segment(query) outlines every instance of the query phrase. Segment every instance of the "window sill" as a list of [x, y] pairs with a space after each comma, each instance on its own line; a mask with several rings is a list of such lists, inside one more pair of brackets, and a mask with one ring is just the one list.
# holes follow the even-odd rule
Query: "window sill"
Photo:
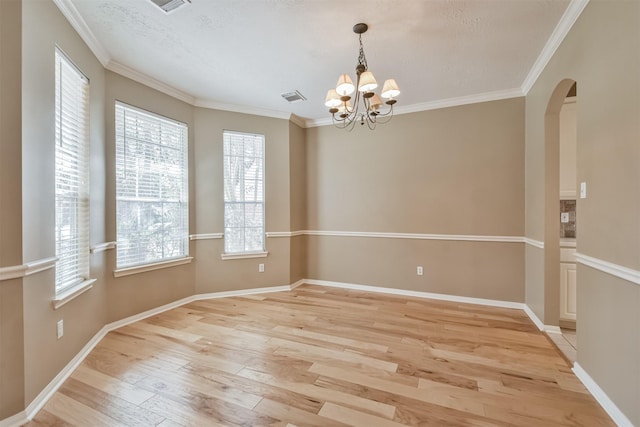
[[191, 263], [194, 257], [185, 257], [183, 258], [175, 259], [171, 260], [137, 266], [130, 267], [114, 270], [113, 274], [116, 278], [130, 275], [137, 274], [160, 269], [181, 265]]
[[53, 306], [54, 310], [56, 310], [64, 305], [82, 294], [92, 288], [97, 279], [88, 279], [77, 285], [57, 295], [52, 301]]
[[266, 257], [268, 256], [268, 252], [264, 251], [262, 252], [239, 253], [223, 254], [221, 254], [221, 259], [224, 260], [242, 259], [257, 258], [261, 258]]

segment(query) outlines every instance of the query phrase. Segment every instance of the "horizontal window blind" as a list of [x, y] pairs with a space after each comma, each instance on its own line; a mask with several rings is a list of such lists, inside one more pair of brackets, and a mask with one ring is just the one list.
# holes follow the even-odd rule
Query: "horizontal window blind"
[[264, 220], [265, 216], [264, 205], [264, 136], [226, 131], [223, 134], [224, 212], [224, 227], [225, 253], [243, 253], [264, 251]]
[[130, 267], [188, 256], [188, 125], [118, 102], [115, 106], [116, 116], [116, 184], [117, 268]]
[[55, 91], [55, 237], [57, 258], [55, 280], [56, 295], [89, 278], [89, 109], [89, 80], [56, 48], [55, 57], [55, 74], [56, 78]]

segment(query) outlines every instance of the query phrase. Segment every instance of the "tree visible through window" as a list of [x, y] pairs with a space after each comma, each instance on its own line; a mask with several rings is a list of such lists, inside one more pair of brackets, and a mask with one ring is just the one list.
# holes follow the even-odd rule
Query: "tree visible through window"
[[188, 256], [188, 130], [185, 124], [117, 102], [116, 107], [116, 162], [117, 268], [130, 267]]
[[89, 279], [89, 120], [89, 80], [56, 48], [55, 55], [55, 226], [56, 262], [55, 290], [58, 294]]
[[234, 132], [224, 131], [223, 137], [224, 187], [224, 226], [225, 254], [260, 252], [264, 251], [264, 136]]

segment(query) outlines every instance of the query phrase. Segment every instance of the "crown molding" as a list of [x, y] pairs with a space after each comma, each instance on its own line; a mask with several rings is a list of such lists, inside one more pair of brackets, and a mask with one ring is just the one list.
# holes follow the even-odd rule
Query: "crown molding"
[[[472, 104], [521, 97], [525, 95], [520, 88], [513, 88], [511, 89], [501, 90], [465, 96], [450, 98], [403, 106], [398, 107], [394, 109], [394, 115], [398, 115], [425, 111]], [[324, 126], [333, 124], [330, 116], [322, 119], [309, 119], [305, 121], [305, 128]]]
[[296, 115], [292, 113], [290, 116], [289, 120], [301, 128], [306, 128], [306, 120], [303, 118]]
[[185, 92], [179, 90], [154, 78], [134, 69], [115, 61], [110, 61], [104, 68], [123, 76], [173, 97], [191, 105], [195, 105], [195, 97]]
[[290, 120], [292, 115], [291, 113], [280, 111], [242, 105], [223, 103], [211, 100], [197, 98], [192, 104], [197, 107], [233, 112], [281, 119]]
[[87, 45], [102, 65], [106, 67], [111, 59], [107, 51], [98, 40], [90, 29], [86, 22], [70, 0], [53, 0], [54, 3]]
[[524, 95], [528, 94], [535, 83], [576, 21], [590, 0], [572, 0], [555, 28], [537, 59], [522, 84], [521, 89]]
[[[331, 125], [332, 121], [330, 117], [318, 119], [304, 119], [291, 113], [254, 107], [223, 103], [197, 98], [132, 68], [112, 60], [108, 52], [98, 40], [73, 4], [71, 0], [53, 0], [58, 8], [104, 67], [109, 70], [126, 77], [190, 104], [199, 107], [288, 120], [303, 128], [307, 128]], [[403, 106], [396, 108], [395, 114], [397, 115], [498, 100], [525, 96], [534, 84], [590, 0], [572, 0], [522, 84], [520, 88], [508, 89]]]

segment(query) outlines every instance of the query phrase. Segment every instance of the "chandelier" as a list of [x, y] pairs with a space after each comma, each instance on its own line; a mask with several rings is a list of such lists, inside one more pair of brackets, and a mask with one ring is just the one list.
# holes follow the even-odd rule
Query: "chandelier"
[[[387, 100], [383, 103], [388, 106], [385, 112], [381, 112], [383, 101], [374, 91], [378, 85], [371, 71], [369, 71], [362, 43], [362, 34], [368, 30], [368, 24], [359, 23], [353, 26], [353, 32], [359, 35], [359, 50], [358, 63], [356, 67], [356, 86], [347, 73], [340, 75], [336, 88], [328, 90], [325, 102], [325, 106], [329, 107], [329, 111], [331, 115], [333, 124], [338, 128], [352, 130], [356, 123], [367, 126], [373, 130], [377, 123], [386, 123], [393, 117], [393, 106], [397, 102], [395, 98], [400, 94], [398, 86], [394, 79], [385, 80], [380, 96]], [[355, 97], [351, 96], [355, 90]]]

